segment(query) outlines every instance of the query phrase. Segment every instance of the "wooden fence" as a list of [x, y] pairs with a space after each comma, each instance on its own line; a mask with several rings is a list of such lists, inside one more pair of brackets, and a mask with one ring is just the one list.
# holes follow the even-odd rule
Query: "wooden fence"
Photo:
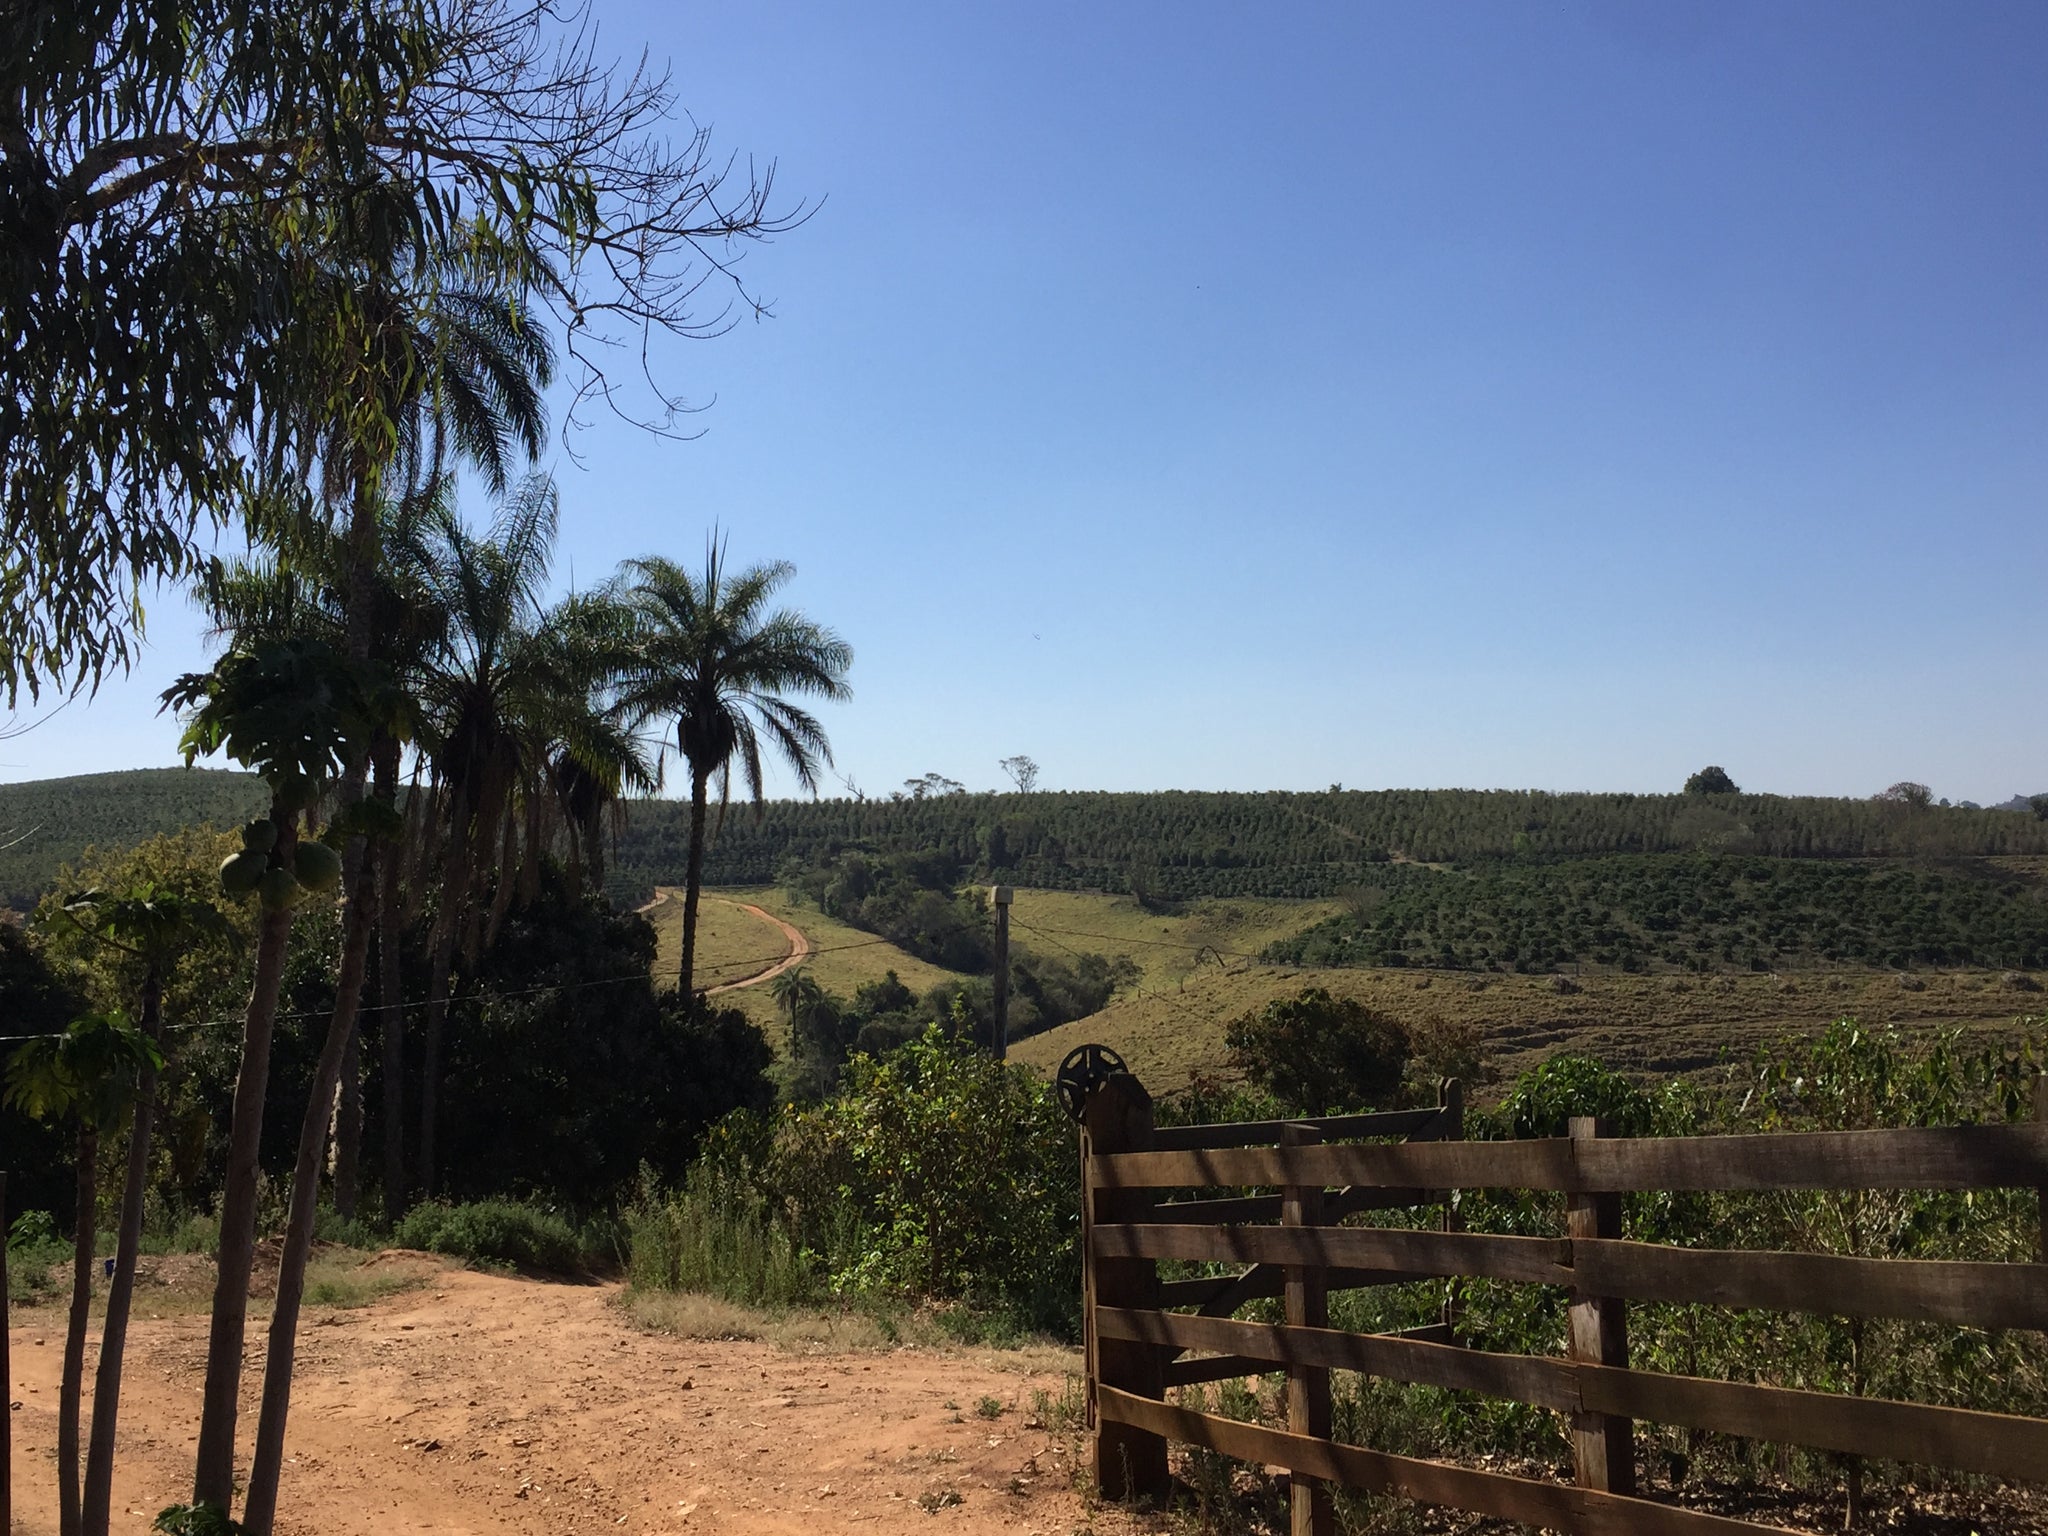
[[[1638, 1300], [1916, 1320], [1971, 1328], [2048, 1330], [2048, 1078], [2036, 1086], [2034, 1123], [1950, 1128], [1648, 1139], [1608, 1139], [1594, 1120], [1574, 1120], [1565, 1139], [1467, 1142], [1455, 1084], [1434, 1108], [1330, 1119], [1155, 1128], [1150, 1098], [1134, 1076], [1119, 1073], [1093, 1088], [1082, 1119], [1084, 1320], [1093, 1477], [1105, 1498], [1168, 1495], [1167, 1442], [1178, 1441], [1290, 1471], [1293, 1536], [1326, 1536], [1333, 1526], [1328, 1489], [1334, 1483], [1567, 1532], [1692, 1536], [1774, 1529], [1636, 1498], [1632, 1422], [1640, 1420], [2008, 1479], [2048, 1481], [2048, 1420], [1630, 1369], [1626, 1303]], [[2045, 1232], [2039, 1264], [1882, 1260], [1820, 1254], [1696, 1249], [1623, 1240], [1621, 1198], [1625, 1192], [2029, 1188], [2040, 1188]], [[1577, 1486], [1403, 1456], [1330, 1439], [1331, 1368], [1536, 1404], [1569, 1418]], [[1440, 1323], [1399, 1333], [1364, 1335], [1328, 1328], [1329, 1290], [1461, 1276], [1562, 1287], [1571, 1293], [1563, 1357], [1492, 1353], [1457, 1344], [1453, 1303]], [[1550, 1191], [1566, 1195], [1565, 1233], [1553, 1238], [1462, 1232], [1446, 1193], [1460, 1188]], [[1286, 1369], [1286, 1432], [1169, 1405], [1165, 1388]], [[1442, 1204], [1438, 1231], [1334, 1224], [1353, 1212]], [[1160, 1282], [1160, 1259], [1249, 1265], [1234, 1276]], [[1230, 1316], [1251, 1298], [1284, 1296], [1284, 1325], [1245, 1322]], [[1160, 1200], [1159, 1191], [1274, 1188], [1277, 1194]]]

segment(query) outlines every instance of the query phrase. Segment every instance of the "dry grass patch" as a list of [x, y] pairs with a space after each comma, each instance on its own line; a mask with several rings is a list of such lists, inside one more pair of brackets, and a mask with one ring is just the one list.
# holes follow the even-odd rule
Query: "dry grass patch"
[[[700, 901], [696, 979], [699, 985], [714, 986], [736, 981], [764, 970], [786, 955], [790, 945], [781, 930], [747, 910], [726, 895], [706, 892]], [[683, 899], [680, 892], [670, 891], [644, 914], [657, 931], [656, 982], [663, 987], [674, 987], [679, 967]]]
[[1138, 993], [1177, 991], [1179, 983], [1196, 974], [1239, 966], [1274, 942], [1291, 937], [1342, 910], [1341, 902], [1240, 898], [1204, 898], [1177, 905], [1170, 913], [1151, 912], [1130, 896], [1018, 888], [1012, 909], [1013, 943], [1019, 949], [1059, 956], [1073, 950], [1128, 957], [1144, 972]]
[[[942, 980], [957, 979], [955, 973], [927, 963], [869, 933], [791, 901], [782, 890], [770, 887], [707, 890], [700, 906], [699, 945], [704, 964], [731, 968], [720, 979], [730, 981], [764, 968], [761, 953], [781, 954], [787, 947], [779, 931], [741, 908], [740, 903], [754, 904], [803, 931], [816, 952], [802, 969], [828, 991], [849, 999], [862, 983], [881, 980], [892, 969], [904, 985], [920, 995]], [[786, 1047], [786, 1025], [766, 985], [740, 988], [718, 994], [717, 1003], [742, 1010], [779, 1049]], [[680, 956], [681, 898], [677, 897], [646, 915], [655, 923], [659, 939], [657, 973], [673, 977]], [[716, 939], [727, 948], [715, 950], [704, 926], [706, 915], [721, 910], [749, 926], [752, 939]], [[700, 977], [712, 975], [700, 968]]]
[[695, 1340], [737, 1340], [766, 1342], [788, 1350], [848, 1351], [885, 1348], [895, 1342], [876, 1319], [861, 1313], [830, 1309], [759, 1310], [700, 1293], [630, 1289], [622, 1293], [618, 1302], [635, 1324], [644, 1331]]
[[342, 1248], [327, 1248], [316, 1251], [309, 1262], [305, 1279], [304, 1304], [309, 1307], [351, 1309], [371, 1305], [390, 1296], [423, 1287], [450, 1266], [446, 1258], [402, 1249], [374, 1253]]
[[1868, 970], [1696, 976], [1582, 975], [1565, 991], [1551, 977], [1395, 969], [1308, 969], [1258, 966], [1192, 974], [1166, 995], [1144, 993], [1118, 999], [1102, 1012], [1018, 1043], [1011, 1054], [1049, 1073], [1073, 1046], [1095, 1040], [1113, 1047], [1155, 1092], [1176, 1090], [1198, 1074], [1227, 1073], [1226, 1025], [1239, 1015], [1313, 984], [1388, 1013], [1411, 1029], [1445, 1026], [1478, 1032], [1498, 1086], [1561, 1050], [1589, 1054], [1624, 1070], [1655, 1077], [1716, 1075], [1769, 1040], [1816, 1032], [1845, 1015], [1876, 1025], [1994, 1030], [2042, 1007], [2039, 997], [2010, 985], [1996, 972], [1917, 972], [1918, 989], [1901, 988], [1898, 972]]
[[[833, 1307], [754, 1308], [706, 1294], [629, 1288], [619, 1293], [617, 1304], [642, 1331], [692, 1340], [761, 1342], [794, 1352], [849, 1352], [908, 1349], [938, 1353], [1002, 1372], [1027, 1376], [1075, 1374], [1082, 1368], [1079, 1350], [1044, 1336], [1028, 1336], [1013, 1344], [962, 1343], [937, 1312], [924, 1308], [876, 1313]], [[1002, 1405], [1006, 1409], [1025, 1406], [1022, 1388]]]

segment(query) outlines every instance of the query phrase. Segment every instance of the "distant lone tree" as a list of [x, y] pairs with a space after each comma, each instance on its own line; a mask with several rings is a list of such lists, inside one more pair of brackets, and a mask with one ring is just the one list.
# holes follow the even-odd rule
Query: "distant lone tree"
[[999, 766], [1015, 785], [1017, 792], [1028, 794], [1035, 789], [1040, 773], [1039, 765], [1028, 755], [1018, 754], [999, 760]]
[[1384, 1106], [1397, 1098], [1412, 1045], [1401, 1024], [1353, 999], [1338, 999], [1322, 987], [1310, 987], [1292, 999], [1279, 999], [1228, 1024], [1226, 1038], [1232, 1064], [1288, 1106], [1317, 1117], [1342, 1109]]
[[1914, 811], [1925, 811], [1933, 805], [1934, 799], [1933, 792], [1928, 785], [1914, 781], [1898, 781], [1874, 797], [1878, 803], [1897, 806]]
[[1725, 769], [1717, 765], [1711, 765], [1691, 775], [1684, 784], [1684, 793], [1691, 795], [1739, 794], [1739, 787], [1732, 779]]
[[2028, 797], [2028, 804], [2038, 819], [2048, 822], [2048, 793]]

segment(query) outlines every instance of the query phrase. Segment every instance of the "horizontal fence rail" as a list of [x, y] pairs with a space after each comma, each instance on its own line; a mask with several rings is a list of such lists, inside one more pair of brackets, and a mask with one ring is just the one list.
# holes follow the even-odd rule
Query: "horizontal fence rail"
[[1578, 1141], [1570, 1138], [1507, 1142], [1444, 1142], [1132, 1152], [1098, 1156], [1088, 1174], [1096, 1187], [1167, 1188], [1316, 1185], [1623, 1193], [1880, 1189], [1961, 1190], [2048, 1185], [2048, 1123], [1914, 1129]]
[[[1635, 1192], [2039, 1189], [2048, 1225], [2048, 1078], [2037, 1084], [2033, 1124], [1686, 1138], [1608, 1138], [1594, 1121], [1574, 1121], [1569, 1138], [1469, 1143], [1453, 1084], [1438, 1107], [1385, 1114], [1154, 1129], [1144, 1089], [1126, 1075], [1103, 1082], [1090, 1098], [1083, 1131], [1084, 1322], [1098, 1483], [1106, 1494], [1166, 1493], [1165, 1442], [1180, 1441], [1289, 1471], [1294, 1536], [1329, 1536], [1331, 1482], [1568, 1532], [1700, 1536], [1777, 1528], [1636, 1498], [1632, 1423], [1639, 1421], [2019, 1482], [2048, 1480], [2048, 1419], [1632, 1368], [1628, 1362], [1627, 1303], [1656, 1302], [2048, 1332], [2048, 1229], [2038, 1263], [1874, 1259], [1818, 1253], [1690, 1248], [1624, 1239], [1620, 1195]], [[1577, 1487], [1393, 1454], [1329, 1439], [1331, 1370], [1524, 1403], [1565, 1417], [1577, 1459]], [[1550, 1286], [1570, 1293], [1562, 1356], [1476, 1350], [1458, 1341], [1456, 1287], [1467, 1279]], [[1449, 1279], [1443, 1322], [1386, 1335], [1330, 1329], [1322, 1299], [1331, 1290]], [[1567, 1196], [1563, 1236], [1513, 1236], [1463, 1231], [1450, 1192], [1466, 1188], [1561, 1192]], [[1289, 1429], [1245, 1423], [1166, 1403], [1167, 1388], [1285, 1370]], [[1364, 1212], [1441, 1205], [1438, 1230], [1336, 1224]], [[1240, 1272], [1160, 1282], [1160, 1260], [1240, 1265]], [[1285, 1323], [1246, 1322], [1229, 1315], [1250, 1300], [1284, 1296]]]

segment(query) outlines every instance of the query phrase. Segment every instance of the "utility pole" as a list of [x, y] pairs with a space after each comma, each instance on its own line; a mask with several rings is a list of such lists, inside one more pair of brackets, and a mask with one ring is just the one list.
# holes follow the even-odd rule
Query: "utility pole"
[[997, 1060], [1006, 1060], [1008, 1035], [1007, 1018], [1009, 987], [1009, 915], [1014, 892], [1011, 887], [999, 885], [991, 888], [991, 897], [995, 913], [995, 928], [993, 1049]]

